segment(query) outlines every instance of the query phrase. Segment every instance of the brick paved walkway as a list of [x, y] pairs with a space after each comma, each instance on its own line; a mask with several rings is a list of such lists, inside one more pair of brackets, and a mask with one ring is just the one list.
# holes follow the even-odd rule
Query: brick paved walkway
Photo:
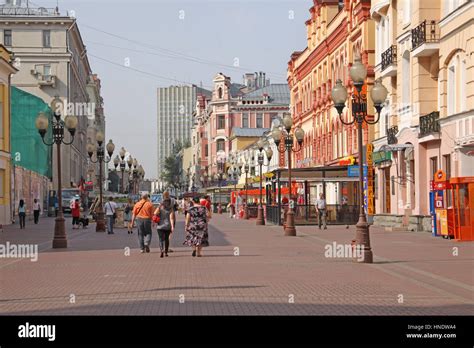
[[[70, 220], [68, 226], [69, 249], [65, 250], [50, 249], [54, 219], [43, 218], [39, 226], [29, 223], [26, 230], [19, 230], [18, 225], [8, 226], [0, 236], [0, 243], [37, 243], [41, 252], [37, 263], [24, 259], [0, 258], [0, 313], [23, 315], [35, 314], [170, 315], [232, 315], [236, 314], [263, 315], [472, 315], [474, 311], [473, 243], [459, 243], [432, 237], [426, 233], [386, 232], [372, 227], [371, 239], [375, 257], [372, 265], [355, 263], [347, 259], [325, 258], [325, 245], [333, 243], [350, 243], [354, 236], [354, 226], [347, 230], [343, 227], [330, 226], [328, 230], [321, 231], [312, 226], [298, 227], [298, 237], [284, 237], [281, 226], [256, 226], [254, 221], [233, 220], [224, 215], [214, 215], [210, 229], [210, 247], [205, 249], [205, 258], [192, 258], [190, 249], [181, 245], [184, 236], [181, 215], [172, 242], [173, 253], [167, 258], [159, 258], [157, 233], [153, 235], [151, 254], [139, 254], [136, 232], [130, 236], [124, 229], [117, 229], [115, 235], [96, 233], [94, 224], [87, 230], [70, 230]], [[453, 255], [453, 247], [458, 248], [458, 256]], [[130, 255], [126, 255], [126, 246], [131, 248]], [[235, 248], [239, 248], [239, 256], [235, 256]]]

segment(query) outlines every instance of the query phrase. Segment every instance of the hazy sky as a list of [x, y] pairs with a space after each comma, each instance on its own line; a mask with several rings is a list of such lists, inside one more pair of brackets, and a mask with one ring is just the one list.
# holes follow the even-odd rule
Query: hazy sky
[[[107, 138], [112, 138], [118, 150], [123, 146], [144, 166], [147, 178], [157, 178], [156, 167], [156, 88], [188, 82], [210, 88], [214, 76], [220, 71], [231, 77], [233, 82], [241, 83], [243, 72], [265, 71], [272, 82], [285, 83], [287, 63], [293, 51], [303, 49], [306, 44], [306, 31], [304, 22], [308, 19], [312, 0], [166, 0], [58, 0], [61, 13], [70, 10], [74, 11], [86, 46], [93, 71], [101, 77], [107, 129]], [[36, 0], [29, 3], [51, 8], [56, 6], [57, 0]], [[239, 68], [233, 67], [238, 62]]]

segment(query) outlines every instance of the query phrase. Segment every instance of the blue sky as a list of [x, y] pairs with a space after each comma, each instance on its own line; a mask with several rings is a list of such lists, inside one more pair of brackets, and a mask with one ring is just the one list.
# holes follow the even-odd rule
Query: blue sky
[[[60, 12], [74, 11], [88, 52], [93, 71], [98, 74], [102, 81], [107, 127], [107, 138], [112, 138], [118, 149], [123, 146], [144, 166], [147, 178], [156, 178], [156, 88], [188, 82], [209, 87], [216, 73], [221, 72], [232, 77], [233, 82], [242, 82], [243, 72], [265, 71], [272, 82], [285, 83], [287, 63], [293, 51], [305, 49], [306, 41], [306, 31], [304, 22], [308, 19], [312, 0], [187, 0], [59, 0]], [[55, 8], [57, 0], [34, 0], [29, 4]], [[233, 66], [238, 61], [238, 70]]]

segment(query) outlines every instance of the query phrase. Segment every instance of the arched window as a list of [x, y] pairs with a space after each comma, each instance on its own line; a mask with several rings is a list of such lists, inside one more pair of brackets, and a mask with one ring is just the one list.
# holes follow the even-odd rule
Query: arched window
[[216, 151], [225, 151], [225, 140], [223, 139], [218, 139], [216, 142]]
[[405, 108], [410, 105], [410, 79], [411, 81], [410, 72], [410, 53], [409, 51], [405, 51], [402, 58], [402, 107]]
[[223, 95], [222, 87], [219, 87], [218, 90], [218, 98], [221, 99], [222, 99]]
[[467, 90], [466, 79], [467, 70], [466, 65], [466, 58], [464, 52], [459, 52], [452, 57], [447, 66], [447, 110], [448, 116], [454, 114], [465, 111], [467, 107], [467, 101], [466, 88]]

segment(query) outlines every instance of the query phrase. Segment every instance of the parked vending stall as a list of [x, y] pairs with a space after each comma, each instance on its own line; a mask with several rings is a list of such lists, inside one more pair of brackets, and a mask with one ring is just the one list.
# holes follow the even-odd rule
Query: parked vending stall
[[449, 179], [453, 189], [452, 194], [454, 205], [454, 214], [452, 223], [454, 234], [454, 238], [459, 241], [473, 241], [474, 239], [474, 177], [458, 177]]

